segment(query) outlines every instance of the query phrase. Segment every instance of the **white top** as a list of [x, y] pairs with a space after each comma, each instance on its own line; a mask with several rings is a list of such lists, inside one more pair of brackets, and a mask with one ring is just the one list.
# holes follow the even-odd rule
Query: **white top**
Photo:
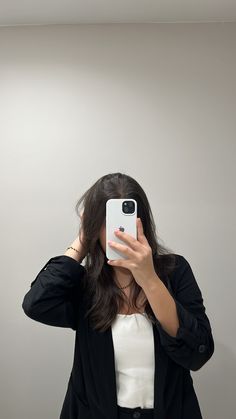
[[145, 311], [143, 314], [139, 313], [127, 314], [118, 314], [112, 325], [112, 334], [114, 350], [116, 375], [117, 393], [117, 405], [132, 408], [140, 406], [142, 408], [154, 408], [154, 372], [155, 368], [154, 345], [153, 329], [152, 324]]

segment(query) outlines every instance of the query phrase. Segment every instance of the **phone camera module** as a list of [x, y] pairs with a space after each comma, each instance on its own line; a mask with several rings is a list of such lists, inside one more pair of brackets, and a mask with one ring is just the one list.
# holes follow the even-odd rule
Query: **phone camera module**
[[127, 214], [133, 214], [135, 209], [135, 206], [133, 201], [130, 201], [126, 200], [128, 201], [123, 201], [122, 206], [122, 211]]

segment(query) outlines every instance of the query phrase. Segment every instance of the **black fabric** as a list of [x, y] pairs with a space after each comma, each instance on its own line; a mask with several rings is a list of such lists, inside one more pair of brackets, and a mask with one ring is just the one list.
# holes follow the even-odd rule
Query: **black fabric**
[[[82, 289], [82, 279], [85, 280], [86, 271], [83, 265], [66, 255], [59, 255], [48, 260], [31, 284], [31, 287], [24, 297], [22, 307], [26, 315], [36, 321], [52, 326], [70, 328], [75, 331], [75, 341], [73, 365], [59, 419], [119, 419], [120, 412], [118, 408], [116, 388], [115, 362], [111, 326], [104, 332], [95, 331], [90, 327], [89, 322], [84, 316], [86, 309]], [[214, 351], [214, 342], [210, 322], [206, 314], [201, 292], [188, 261], [182, 255], [176, 255], [177, 264], [175, 269], [168, 279], [168, 289], [175, 301], [180, 324], [176, 337], [170, 336], [162, 327], [158, 319], [153, 327], [155, 363], [153, 419], [203, 419], [190, 371], [197, 371], [210, 359]]]
[[130, 408], [117, 405], [118, 413], [118, 419], [153, 419], [154, 415], [154, 409], [146, 408], [142, 408], [139, 406], [135, 408]]

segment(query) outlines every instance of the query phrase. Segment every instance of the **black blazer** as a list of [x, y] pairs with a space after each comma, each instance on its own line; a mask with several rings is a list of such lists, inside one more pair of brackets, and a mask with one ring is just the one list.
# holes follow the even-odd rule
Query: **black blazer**
[[[59, 255], [48, 260], [31, 284], [31, 288], [24, 297], [22, 307], [27, 316], [42, 323], [53, 326], [70, 328], [76, 331], [73, 365], [59, 419], [117, 419], [117, 403], [114, 352], [111, 327], [104, 332], [95, 331], [89, 326], [88, 319], [83, 318], [86, 309], [80, 280], [86, 273], [85, 267], [71, 257], [64, 255]], [[214, 343], [209, 320], [206, 314], [201, 292], [188, 262], [182, 255], [177, 255], [177, 264], [173, 272], [168, 279], [168, 288], [176, 303], [180, 326], [176, 337], [170, 336], [162, 327], [158, 319], [153, 327], [155, 350], [154, 410], [154, 419], [202, 419], [201, 411], [193, 385], [193, 381], [190, 372], [199, 370], [210, 358], [214, 351]]]

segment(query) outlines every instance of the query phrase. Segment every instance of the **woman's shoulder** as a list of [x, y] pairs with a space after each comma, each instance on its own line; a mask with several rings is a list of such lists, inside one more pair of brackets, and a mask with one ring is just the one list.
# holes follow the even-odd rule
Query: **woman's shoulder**
[[185, 288], [194, 285], [192, 284], [197, 285], [197, 282], [192, 268], [190, 263], [186, 257], [180, 254], [175, 254], [175, 266], [169, 278], [171, 282], [172, 288], [176, 291], [179, 289], [183, 289]]
[[157, 264], [160, 268], [160, 273], [161, 271], [164, 277], [166, 276], [170, 278], [171, 279], [174, 277], [181, 275], [181, 273], [189, 264], [187, 260], [183, 255], [175, 253], [168, 253], [160, 255], [159, 256], [157, 260]]
[[180, 254], [175, 253], [173, 254], [174, 262], [173, 268], [171, 273], [171, 277], [175, 278], [179, 278], [181, 276], [188, 270], [192, 271], [191, 270], [191, 267], [189, 262], [187, 258], [184, 256]]
[[177, 271], [189, 266], [190, 266], [189, 262], [188, 261], [185, 256], [184, 256], [180, 254], [174, 254], [175, 258], [175, 271]]

